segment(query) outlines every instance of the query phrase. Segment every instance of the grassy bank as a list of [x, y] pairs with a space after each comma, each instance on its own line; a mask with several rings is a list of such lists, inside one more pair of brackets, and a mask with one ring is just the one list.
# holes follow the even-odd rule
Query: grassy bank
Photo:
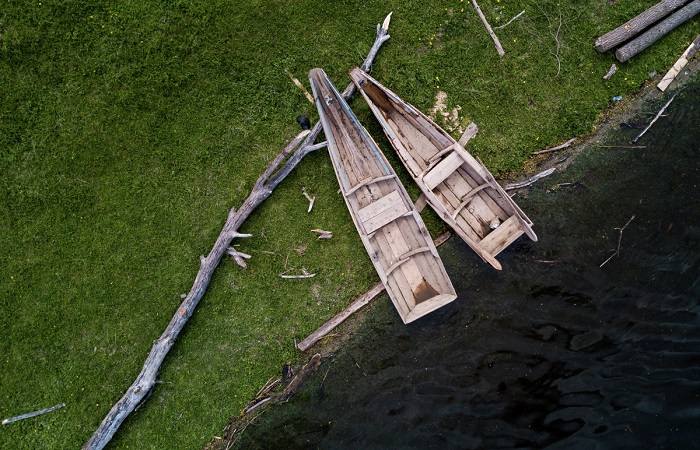
[[[241, 204], [258, 175], [299, 129], [294, 119], [299, 113], [316, 117], [315, 109], [291, 82], [285, 69], [305, 83], [308, 69], [322, 66], [340, 86], [346, 86], [348, 68], [360, 64], [374, 38], [374, 27], [392, 10], [391, 36], [376, 60], [373, 75], [411, 103], [428, 111], [438, 90], [446, 91], [448, 110], [460, 105], [460, 122], [475, 121], [481, 129], [470, 150], [498, 175], [518, 170], [531, 152], [589, 132], [601, 111], [614, 106], [611, 97], [635, 93], [653, 71], [664, 72], [700, 30], [698, 19], [686, 24], [620, 69], [608, 83], [600, 80], [614, 60], [612, 53], [600, 55], [591, 48], [595, 38], [656, 2], [587, 0], [579, 2], [482, 0], [480, 6], [494, 27], [526, 9], [522, 17], [497, 32], [507, 53], [501, 59], [468, 1], [325, 2], [313, 1], [65, 2], [5, 2], [0, 15], [0, 309], [1, 347], [0, 416], [4, 418], [65, 402], [63, 410], [0, 428], [0, 448], [76, 448], [86, 441], [137, 374], [154, 340], [161, 334], [195, 277], [200, 255], [207, 253], [223, 225], [229, 208]], [[303, 357], [293, 346], [377, 280], [337, 190], [337, 183], [325, 152], [309, 155], [241, 229], [254, 237], [241, 241], [241, 251], [254, 255], [246, 271], [225, 260], [216, 272], [210, 289], [162, 368], [159, 384], [146, 404], [128, 419], [113, 441], [113, 448], [198, 448], [206, 443], [284, 363]], [[363, 103], [353, 102], [362, 121], [378, 139], [382, 134]], [[281, 271], [304, 268], [318, 275], [310, 280], [280, 280]], [[334, 232], [332, 240], [318, 241], [310, 230], [318, 227]], [[301, 187], [317, 197], [310, 215]], [[428, 213], [428, 222], [436, 233], [440, 224]]]

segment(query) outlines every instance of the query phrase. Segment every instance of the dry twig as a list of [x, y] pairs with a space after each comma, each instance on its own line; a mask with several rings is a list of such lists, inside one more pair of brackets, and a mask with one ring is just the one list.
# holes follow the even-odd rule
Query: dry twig
[[513, 190], [528, 186], [534, 183], [540, 179], [550, 175], [557, 169], [553, 167], [541, 172], [524, 181], [515, 183], [508, 184], [503, 188], [506, 190]]
[[645, 129], [636, 137], [632, 140], [632, 143], [636, 143], [651, 127], [654, 124], [667, 108], [670, 104], [675, 98], [677, 94], [674, 94], [671, 98], [661, 109], [656, 115]]
[[506, 23], [502, 25], [493, 28], [496, 29], [500, 29], [504, 28], [511, 23], [517, 19], [525, 13], [525, 10], [522, 11], [511, 19]]
[[576, 139], [577, 138], [573, 138], [562, 144], [558, 146], [539, 151], [531, 153], [534, 155], [537, 155], [551, 152], [559, 150], [570, 146]]
[[616, 256], [619, 257], [621, 248], [621, 241], [623, 232], [632, 221], [635, 217], [635, 215], [634, 214], [622, 228], [616, 228], [614, 229], [619, 230], [619, 235], [617, 248], [616, 252], [612, 254], [609, 258], [602, 263], [599, 267], [602, 267], [614, 257]]
[[604, 80], [609, 80], [612, 76], [617, 70], [618, 69], [616, 65], [616, 64], [613, 63], [610, 68], [608, 72], [603, 77]]
[[2, 425], [4, 425], [15, 422], [45, 414], [56, 410], [61, 408], [65, 406], [65, 404], [59, 404], [52, 407], [24, 414], [14, 417], [2, 420]]

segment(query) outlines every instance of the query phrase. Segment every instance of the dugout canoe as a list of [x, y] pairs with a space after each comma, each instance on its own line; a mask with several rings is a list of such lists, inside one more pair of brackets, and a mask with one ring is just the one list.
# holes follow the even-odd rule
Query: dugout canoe
[[[483, 260], [500, 270], [502, 266], [495, 257], [519, 237], [524, 234], [534, 241], [538, 239], [532, 228], [532, 222], [495, 180], [491, 173], [462, 147], [470, 137], [468, 132], [463, 142], [458, 142], [427, 116], [395, 94], [359, 68], [355, 68], [349, 74], [381, 125], [386, 135], [405, 166], [422, 191], [428, 203], [441, 217]], [[471, 124], [472, 137], [476, 132], [476, 126]]]
[[371, 261], [379, 275], [391, 300], [405, 323], [411, 322], [456, 299], [456, 294], [429, 233], [399, 179], [373, 139], [362, 126], [343, 98], [322, 69], [313, 69], [309, 76], [316, 104], [326, 137], [334, 170], [339, 182], [343, 197]]

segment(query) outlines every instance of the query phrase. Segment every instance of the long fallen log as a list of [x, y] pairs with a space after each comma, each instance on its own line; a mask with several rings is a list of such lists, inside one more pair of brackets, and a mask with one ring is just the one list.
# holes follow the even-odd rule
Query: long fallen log
[[694, 0], [686, 5], [633, 40], [618, 49], [615, 53], [616, 58], [621, 62], [625, 62], [651, 45], [677, 27], [692, 18], [700, 12], [700, 0]]
[[[242, 237], [238, 230], [254, 209], [267, 199], [280, 182], [290, 173], [307, 154], [324, 147], [320, 144], [313, 145], [323, 127], [319, 121], [311, 130], [304, 130], [277, 156], [258, 179], [249, 195], [238, 210], [231, 208], [227, 220], [212, 249], [206, 257], [202, 256], [200, 267], [190, 291], [177, 310], [163, 334], [155, 341], [139, 375], [117, 403], [112, 408], [89, 440], [82, 448], [91, 450], [104, 448], [130, 413], [144, 401], [156, 382], [156, 378], [161, 365], [182, 329], [206, 291], [214, 271], [235, 237]], [[389, 39], [388, 28], [391, 14], [389, 14], [382, 25], [377, 25], [375, 40], [362, 66], [364, 70], [368, 71], [380, 47]], [[348, 99], [355, 90], [354, 84], [350, 83], [342, 95]]]
[[594, 45], [596, 50], [602, 53], [632, 38], [649, 26], [681, 7], [690, 0], [663, 0], [622, 25], [607, 33], [597, 38]]
[[696, 53], [700, 47], [700, 36], [699, 34], [690, 45], [657, 85], [657, 88], [664, 91], [676, 77], [689, 61]]

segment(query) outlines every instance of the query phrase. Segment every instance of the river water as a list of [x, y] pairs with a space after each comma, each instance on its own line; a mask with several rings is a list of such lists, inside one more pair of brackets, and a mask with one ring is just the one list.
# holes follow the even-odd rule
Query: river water
[[[647, 147], [631, 149], [588, 146], [568, 169], [538, 182], [528, 193], [515, 199], [534, 222], [540, 241], [535, 244], [522, 238], [499, 256], [505, 270], [498, 272], [476, 258], [465, 244], [454, 237], [440, 250], [460, 299], [411, 325], [403, 325], [386, 298], [374, 305], [353, 338], [324, 363], [312, 380], [292, 400], [261, 415], [237, 441], [238, 448], [371, 448], [464, 449], [531, 448], [576, 449], [700, 448], [700, 77], [696, 77], [679, 94], [662, 118], [635, 144]], [[604, 145], [627, 145], [641, 130], [635, 124], [647, 124], [670, 95], [642, 107], [653, 114], [641, 114], [605, 138]]]

